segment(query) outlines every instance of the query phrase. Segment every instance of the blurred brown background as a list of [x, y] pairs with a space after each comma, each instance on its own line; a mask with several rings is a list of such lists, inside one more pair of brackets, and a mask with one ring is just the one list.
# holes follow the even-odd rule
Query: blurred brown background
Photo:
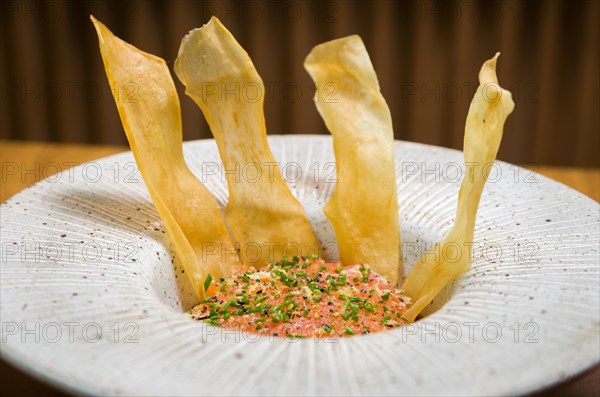
[[[461, 148], [464, 122], [470, 100], [477, 85], [477, 72], [483, 61], [501, 50], [498, 72], [501, 84], [513, 92], [517, 108], [508, 121], [499, 158], [516, 163], [575, 166], [600, 166], [599, 81], [600, 1], [299, 1], [135, 1], [2, 1], [1, 48], [1, 139], [121, 144], [126, 142], [103, 67], [89, 14], [93, 14], [121, 38], [148, 52], [164, 57], [172, 67], [182, 37], [191, 29], [201, 26], [216, 14], [249, 53], [266, 85], [265, 113], [270, 134], [327, 133], [312, 101], [313, 84], [301, 64], [312, 47], [321, 42], [356, 33], [365, 41], [393, 116], [397, 139]], [[181, 83], [175, 78], [182, 101], [184, 140], [211, 137], [200, 110], [184, 95]]]

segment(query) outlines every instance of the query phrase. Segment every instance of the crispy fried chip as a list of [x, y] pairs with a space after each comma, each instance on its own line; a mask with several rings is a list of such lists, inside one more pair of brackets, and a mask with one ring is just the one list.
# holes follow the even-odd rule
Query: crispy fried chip
[[471, 248], [474, 236], [475, 221], [480, 198], [490, 170], [490, 166], [494, 161], [501, 141], [505, 120], [515, 107], [510, 92], [501, 88], [498, 83], [496, 72], [497, 53], [494, 57], [484, 63], [479, 74], [479, 86], [471, 103], [466, 122], [464, 141], [464, 158], [467, 169], [459, 193], [456, 218], [453, 228], [437, 247], [423, 256], [410, 273], [402, 288], [414, 303], [403, 316], [412, 322], [416, 317], [444, 287], [471, 267]]
[[284, 180], [267, 143], [263, 107], [265, 90], [263, 83], [247, 53], [217, 18], [213, 17], [204, 27], [192, 31], [183, 39], [175, 65], [175, 72], [186, 88], [186, 93], [198, 104], [205, 116], [218, 146], [221, 158], [225, 166], [229, 192], [229, 202], [225, 211], [225, 218], [241, 248], [242, 259], [245, 264], [261, 267], [285, 255], [310, 255], [318, 252], [318, 242], [301, 204], [293, 197]]
[[[204, 296], [204, 282], [210, 273], [214, 277], [228, 276], [238, 269], [239, 262], [214, 198], [188, 168], [183, 158], [180, 104], [172, 78], [164, 60], [141, 51], [113, 35], [102, 23], [91, 17], [97, 32], [104, 65], [110, 85], [119, 88], [112, 91], [131, 148], [147, 188], [195, 290], [200, 297]], [[126, 89], [132, 95], [118, 95]]]
[[355, 35], [317, 45], [306, 58], [304, 65], [316, 84], [317, 90], [314, 98], [317, 108], [334, 139], [334, 149], [337, 166], [337, 184], [333, 196], [324, 208], [325, 214], [333, 224], [339, 246], [341, 262], [347, 264], [367, 263], [377, 272], [394, 284], [403, 276], [400, 249], [400, 237], [394, 159], [394, 139], [390, 111], [381, 93], [376, 75], [365, 47], [359, 36]]

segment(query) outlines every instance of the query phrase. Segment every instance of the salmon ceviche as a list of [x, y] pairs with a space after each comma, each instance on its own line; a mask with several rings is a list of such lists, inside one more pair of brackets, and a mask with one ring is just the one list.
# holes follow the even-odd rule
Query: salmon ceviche
[[295, 337], [327, 337], [374, 333], [403, 325], [408, 322], [402, 317], [409, 303], [409, 298], [400, 290], [376, 273], [367, 265], [344, 266], [340, 263], [328, 263], [317, 257], [294, 257], [270, 264], [265, 270], [250, 269], [213, 282], [210, 277], [205, 281], [208, 296], [190, 312], [192, 318], [205, 321], [212, 325], [240, 331], [276, 336]]

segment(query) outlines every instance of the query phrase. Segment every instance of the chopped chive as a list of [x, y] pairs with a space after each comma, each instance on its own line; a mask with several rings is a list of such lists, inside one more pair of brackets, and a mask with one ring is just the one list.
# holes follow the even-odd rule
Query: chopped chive
[[237, 301], [234, 299], [230, 299], [224, 306], [224, 307], [220, 310], [224, 312], [232, 305], [237, 306]]
[[204, 290], [206, 291], [208, 288], [213, 279], [211, 274], [209, 273], [206, 278], [204, 282]]

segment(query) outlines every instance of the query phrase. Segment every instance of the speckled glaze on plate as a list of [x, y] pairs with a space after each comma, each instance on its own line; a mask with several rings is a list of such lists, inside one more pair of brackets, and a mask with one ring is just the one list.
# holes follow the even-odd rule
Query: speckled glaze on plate
[[[565, 186], [518, 167], [498, 161], [493, 168], [481, 202], [475, 236], [473, 267], [429, 307], [429, 315], [411, 326], [374, 335], [331, 340], [294, 340], [257, 338], [232, 332], [224, 333], [188, 318], [182, 312], [196, 302], [129, 152], [88, 163], [52, 177], [14, 196], [1, 206], [2, 257], [0, 279], [2, 338], [2, 358], [41, 378], [72, 391], [101, 395], [510, 395], [528, 393], [570, 377], [599, 362], [600, 303], [599, 204]], [[422, 251], [443, 237], [452, 225], [463, 162], [461, 152], [413, 143], [395, 142], [401, 225], [407, 271]], [[320, 210], [334, 189], [332, 141], [328, 136], [269, 137], [270, 145], [295, 195], [302, 201], [330, 258], [336, 257], [332, 230]], [[228, 197], [214, 140], [187, 142], [184, 147], [187, 162], [223, 206]]]

